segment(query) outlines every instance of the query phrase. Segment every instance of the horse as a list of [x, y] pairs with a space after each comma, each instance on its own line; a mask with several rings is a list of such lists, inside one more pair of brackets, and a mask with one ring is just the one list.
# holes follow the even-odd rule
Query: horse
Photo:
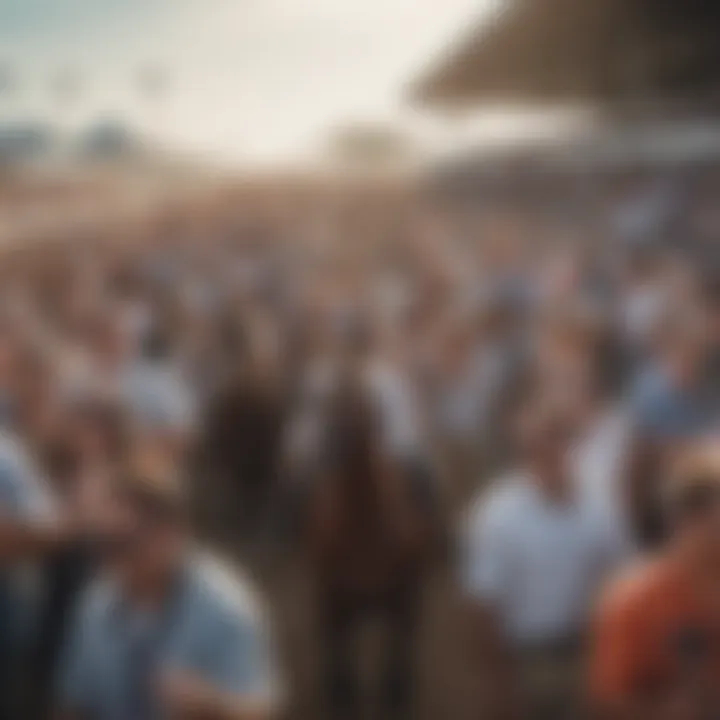
[[325, 696], [332, 717], [357, 717], [360, 711], [357, 660], [353, 645], [364, 622], [373, 618], [383, 622], [387, 642], [381, 686], [383, 709], [394, 717], [406, 717], [410, 711], [413, 692], [413, 655], [419, 627], [421, 590], [438, 532], [438, 504], [431, 475], [425, 464], [390, 457], [381, 440], [381, 417], [370, 394], [361, 382], [350, 382], [339, 388], [329, 404], [323, 448], [312, 476], [312, 488], [307, 501], [304, 543], [316, 593], [316, 608], [320, 622]]

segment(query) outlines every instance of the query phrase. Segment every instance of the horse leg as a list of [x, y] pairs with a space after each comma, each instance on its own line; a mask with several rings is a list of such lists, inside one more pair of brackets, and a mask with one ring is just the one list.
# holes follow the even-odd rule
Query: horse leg
[[386, 633], [386, 660], [382, 685], [382, 698], [384, 710], [390, 718], [409, 718], [411, 714], [414, 689], [415, 662], [414, 664], [419, 616], [419, 589], [415, 583], [410, 583], [392, 596], [385, 610]]
[[342, 601], [332, 600], [326, 604], [323, 619], [323, 660], [324, 688], [330, 720], [351, 720], [358, 717], [360, 713], [356, 643], [356, 617]]

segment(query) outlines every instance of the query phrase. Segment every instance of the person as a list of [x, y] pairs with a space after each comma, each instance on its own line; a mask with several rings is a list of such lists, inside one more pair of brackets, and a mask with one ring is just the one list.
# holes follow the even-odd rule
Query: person
[[45, 392], [23, 392], [28, 388], [45, 390], [45, 380], [31, 372], [33, 382], [22, 372], [25, 344], [20, 338], [3, 329], [0, 345], [3, 369], [0, 384], [4, 388], [7, 407], [13, 409], [0, 434], [0, 718], [14, 717], [20, 698], [18, 688], [20, 675], [24, 675], [29, 661], [41, 595], [41, 566], [44, 560], [80, 533], [73, 519], [59, 512], [50, 487], [33, 456], [33, 446], [42, 434], [39, 430], [44, 423], [31, 422], [30, 417], [44, 416], [49, 401]]
[[565, 312], [565, 338], [551, 354], [551, 360], [537, 379], [545, 390], [553, 386], [553, 391], [576, 419], [576, 435], [573, 450], [573, 475], [579, 500], [605, 524], [609, 542], [617, 543], [618, 555], [630, 557], [635, 551], [634, 535], [629, 516], [626, 485], [628, 456], [632, 443], [632, 427], [626, 404], [621, 396], [623, 376], [618, 358], [617, 339], [607, 316], [597, 307], [579, 305]]
[[565, 405], [550, 397], [533, 397], [524, 406], [518, 425], [521, 468], [503, 477], [471, 504], [466, 518], [464, 558], [461, 581], [467, 604], [467, 628], [475, 683], [487, 691], [483, 702], [488, 717], [559, 718], [575, 717], [580, 703], [576, 684], [585, 628], [595, 594], [615, 563], [616, 549], [604, 525], [580, 497], [573, 471], [574, 418]]
[[720, 650], [717, 631], [720, 626], [720, 457], [716, 446], [704, 445], [686, 452], [679, 461], [664, 490], [665, 507], [670, 521], [671, 532], [667, 545], [658, 556], [632, 568], [611, 586], [600, 605], [594, 630], [590, 661], [590, 684], [593, 701], [600, 716], [609, 720], [681, 718], [695, 720], [716, 717], [720, 711]]
[[256, 362], [248, 362], [238, 368], [233, 375], [210, 400], [201, 426], [203, 430], [200, 442], [204, 473], [203, 481], [198, 483], [196, 505], [199, 524], [206, 533], [219, 541], [234, 545], [244, 536], [255, 539], [266, 529], [277, 490], [285, 414], [285, 401], [279, 379]]
[[77, 600], [94, 571], [96, 547], [93, 539], [106, 502], [110, 476], [121, 461], [129, 444], [129, 432], [122, 409], [103, 398], [95, 401], [85, 400], [65, 409], [71, 417], [47, 442], [42, 452], [43, 466], [57, 506], [82, 523], [83, 535], [59, 547], [42, 559], [43, 592], [34, 640], [34, 653], [30, 670], [33, 686], [28, 711], [31, 716], [40, 720], [51, 717], [51, 706], [64, 632]]
[[37, 570], [41, 561], [74, 537], [76, 533], [72, 522], [56, 512], [50, 491], [21, 441], [5, 433], [0, 436], [0, 715], [3, 719], [12, 717], [18, 701], [16, 691], [19, 667], [24, 667], [31, 645], [38, 598]]
[[669, 316], [660, 333], [656, 360], [639, 376], [632, 399], [638, 432], [650, 441], [674, 443], [685, 441], [714, 430], [720, 421], [720, 390], [709, 363], [712, 350], [710, 326], [701, 308], [687, 308]]
[[631, 398], [633, 445], [631, 449], [628, 480], [630, 495], [630, 508], [637, 537], [646, 545], [652, 546], [661, 541], [664, 534], [657, 482], [660, 469], [682, 448], [715, 431], [720, 425], [720, 385], [711, 365], [713, 349], [709, 328], [702, 313], [680, 309], [668, 318], [660, 338], [657, 361], [648, 366], [638, 379]]
[[441, 357], [436, 365], [431, 387], [431, 405], [434, 434], [438, 441], [443, 462], [448, 477], [452, 479], [452, 495], [460, 505], [468, 500], [468, 488], [473, 493], [478, 480], [478, 470], [486, 455], [487, 448], [482, 446], [482, 440], [490, 435], [489, 427], [498, 417], [493, 408], [493, 395], [498, 392], [499, 369], [502, 363], [489, 363], [478, 359], [480, 352], [474, 330], [463, 317], [461, 321], [454, 321], [436, 344]]
[[279, 701], [277, 671], [261, 606], [245, 582], [233, 578], [223, 567], [195, 548], [188, 535], [184, 495], [174, 471], [168, 471], [164, 458], [145, 453], [121, 473], [106, 515], [104, 573], [84, 592], [67, 638], [57, 700], [59, 718], [102, 720], [178, 718], [206, 718], [210, 720], [264, 720], [273, 716]]
[[626, 489], [628, 456], [632, 443], [632, 431], [627, 409], [605, 380], [598, 376], [597, 372], [590, 371], [589, 377], [580, 381], [580, 386], [572, 388], [576, 394], [572, 402], [578, 409], [578, 436], [574, 452], [575, 476], [580, 499], [599, 520], [605, 524], [609, 542], [615, 542], [619, 558], [623, 556], [629, 559], [637, 552], [635, 537], [630, 520]]
[[168, 329], [157, 323], [150, 328], [143, 339], [140, 356], [134, 359], [125, 375], [121, 395], [122, 401], [129, 410], [134, 422], [140, 429], [157, 437], [164, 436], [170, 446], [183, 448], [196, 429], [196, 411], [194, 394], [176, 354], [173, 350], [171, 336]]
[[620, 250], [624, 256], [624, 274], [617, 298], [622, 315], [621, 332], [630, 358], [636, 363], [644, 361], [648, 355], [652, 355], [654, 336], [657, 330], [657, 326], [673, 299], [663, 266], [662, 254], [656, 243], [639, 243], [624, 247]]
[[485, 480], [507, 466], [514, 456], [512, 430], [512, 417], [516, 410], [524, 389], [528, 385], [529, 359], [521, 329], [522, 302], [507, 290], [496, 290], [480, 301], [475, 322], [475, 347], [472, 352], [475, 370], [478, 374], [478, 386], [476, 390], [480, 397], [478, 434], [476, 441], [479, 447]]

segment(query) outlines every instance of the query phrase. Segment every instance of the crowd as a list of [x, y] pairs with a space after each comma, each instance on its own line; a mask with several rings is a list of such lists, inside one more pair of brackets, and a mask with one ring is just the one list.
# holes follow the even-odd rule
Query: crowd
[[384, 642], [373, 671], [378, 716], [413, 717], [416, 710], [418, 635], [427, 619], [422, 590], [434, 566], [448, 566], [463, 603], [457, 609], [474, 716], [493, 718], [706, 719], [720, 714], [720, 258], [713, 242], [606, 228], [606, 235], [554, 232], [526, 208], [460, 210], [417, 192], [373, 195], [325, 191], [320, 197], [223, 197], [212, 206], [173, 208], [139, 226], [6, 249], [0, 267], [0, 718], [58, 718], [70, 720], [262, 720], [293, 711], [293, 694], [268, 608], [249, 579], [216, 555], [272, 546], [280, 557], [298, 556], [311, 585], [320, 656], [318, 690], [329, 718], [360, 718], [367, 704], [357, 640], [368, 621], [381, 623]]

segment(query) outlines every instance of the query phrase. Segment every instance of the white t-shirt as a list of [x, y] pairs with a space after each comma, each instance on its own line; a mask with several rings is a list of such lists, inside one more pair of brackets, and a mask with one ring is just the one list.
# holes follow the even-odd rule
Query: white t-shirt
[[524, 646], [564, 640], [584, 627], [601, 584], [610, 568], [614, 566], [614, 548], [602, 526], [581, 502], [564, 505], [555, 504], [544, 497], [529, 475], [518, 473], [504, 479], [485, 496], [478, 499], [471, 505], [467, 518], [463, 584], [470, 596], [489, 604], [498, 612], [508, 638], [513, 644]]

